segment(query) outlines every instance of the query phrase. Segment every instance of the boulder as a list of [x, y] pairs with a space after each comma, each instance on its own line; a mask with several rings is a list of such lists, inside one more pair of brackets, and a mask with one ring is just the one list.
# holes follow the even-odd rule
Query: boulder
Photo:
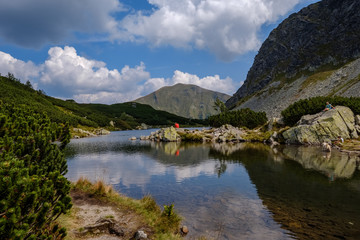
[[136, 232], [134, 236], [134, 238], [135, 240], [148, 239], [147, 236], [147, 234], [143, 231], [140, 230]]
[[149, 139], [155, 141], [172, 142], [176, 142], [181, 140], [181, 138], [174, 127], [170, 127], [168, 128], [163, 128], [155, 132], [152, 132], [150, 136], [149, 135]]
[[98, 135], [106, 135], [110, 134], [110, 131], [109, 131], [105, 129], [101, 129], [103, 128], [95, 130], [95, 134]]
[[319, 145], [325, 142], [329, 142], [332, 140], [336, 140], [338, 136], [340, 136], [345, 139], [353, 138], [357, 138], [357, 134], [355, 126], [355, 118], [353, 112], [347, 107], [341, 106], [337, 106], [336, 108], [325, 112], [321, 112], [313, 115], [306, 115], [301, 118], [297, 124], [297, 126], [293, 127], [282, 133], [284, 138], [287, 143], [302, 144], [315, 144]]
[[356, 115], [355, 117], [355, 121], [356, 125], [360, 125], [360, 115]]
[[180, 139], [180, 135], [177, 133], [175, 128], [174, 127], [170, 127], [168, 128], [163, 128], [161, 132], [160, 133], [161, 140], [167, 142], [174, 142], [179, 140]]

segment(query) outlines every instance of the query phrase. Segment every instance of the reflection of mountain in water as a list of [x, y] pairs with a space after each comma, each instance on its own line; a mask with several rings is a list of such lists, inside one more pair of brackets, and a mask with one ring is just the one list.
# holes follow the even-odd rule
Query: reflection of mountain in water
[[185, 166], [189, 166], [198, 164], [204, 161], [208, 160], [209, 153], [209, 149], [208, 145], [200, 143], [199, 144], [189, 143], [164, 142], [163, 142], [151, 142], [151, 151], [147, 153], [150, 154], [152, 158], [161, 163], [166, 165]]
[[[304, 171], [303, 167], [296, 162], [292, 161], [284, 161], [280, 162], [274, 161], [272, 156], [282, 154], [276, 153], [269, 147], [265, 145], [253, 144], [244, 144], [247, 146], [239, 147], [239, 150], [225, 156], [214, 150], [211, 151], [211, 155], [220, 159], [226, 159], [232, 162], [239, 162], [245, 166], [252, 181], [256, 186], [259, 196], [263, 200], [263, 204], [274, 214], [273, 218], [285, 228], [293, 232], [296, 238], [303, 239], [360, 239], [360, 233], [359, 226], [360, 224], [360, 188], [354, 186], [358, 186], [360, 179], [360, 173], [356, 172], [351, 180], [344, 180], [332, 181], [315, 171]], [[321, 171], [329, 171], [333, 166], [335, 174], [338, 165], [353, 166], [351, 163], [341, 163], [345, 159], [336, 157], [333, 159], [321, 161], [315, 158], [316, 163], [311, 165], [311, 168], [315, 168]], [[310, 150], [298, 148], [298, 151], [290, 148], [285, 148], [284, 151], [290, 156], [296, 156], [294, 160], [301, 159], [303, 155], [305, 160], [299, 161], [304, 166], [308, 166], [311, 156], [315, 156], [315, 152], [306, 154], [304, 153]], [[310, 157], [307, 161], [305, 156]], [[350, 169], [355, 169], [352, 167], [347, 167]]]

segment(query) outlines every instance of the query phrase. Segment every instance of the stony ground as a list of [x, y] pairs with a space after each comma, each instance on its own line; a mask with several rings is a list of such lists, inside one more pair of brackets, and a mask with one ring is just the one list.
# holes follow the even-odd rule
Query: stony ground
[[[71, 240], [81, 239], [96, 240], [106, 240], [131, 239], [138, 230], [142, 230], [147, 234], [150, 239], [153, 233], [150, 227], [143, 223], [141, 217], [133, 211], [128, 209], [123, 209], [113, 203], [107, 202], [87, 193], [77, 190], [71, 190], [70, 196], [72, 197], [73, 207], [70, 214], [63, 216], [60, 220], [63, 226], [67, 228], [68, 235], [66, 239]], [[94, 230], [96, 231], [85, 234], [81, 234], [86, 227], [87, 226], [94, 225], [98, 219], [109, 219], [115, 222], [118, 227], [123, 230], [124, 234], [123, 236], [117, 236], [106, 231]]]

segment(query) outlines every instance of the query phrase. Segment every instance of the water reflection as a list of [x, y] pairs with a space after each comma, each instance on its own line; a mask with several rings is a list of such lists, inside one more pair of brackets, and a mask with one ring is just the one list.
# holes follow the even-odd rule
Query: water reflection
[[283, 149], [284, 156], [300, 163], [304, 168], [309, 169], [313, 169], [323, 173], [324, 174], [329, 177], [329, 179], [333, 181], [336, 178], [351, 178], [353, 175], [356, 169], [357, 156], [353, 155], [345, 154], [338, 151], [328, 152], [324, 152], [320, 151], [318, 147], [306, 146], [288, 146]]
[[128, 135], [147, 135], [140, 131], [128, 133], [114, 133], [106, 137], [72, 141], [67, 150], [69, 169], [68, 178], [74, 180], [84, 175], [93, 180], [102, 179], [114, 185], [117, 190], [131, 197], [140, 198], [149, 193], [154, 196], [159, 204], [175, 203], [176, 208], [186, 218], [185, 223], [190, 229], [189, 239], [203, 235], [213, 239], [287, 239], [291, 236], [302, 239], [331, 239], [340, 236], [351, 239], [359, 235], [360, 197], [360, 177], [356, 167], [356, 160], [343, 154], [334, 152], [330, 155], [326, 155], [317, 148], [285, 146], [278, 148], [272, 148], [263, 144], [246, 143], [232, 144], [200, 144], [162, 143], [138, 141], [128, 141]]
[[[354, 159], [345, 154], [333, 152], [331, 156], [323, 157], [323, 152], [318, 148], [288, 146], [276, 151], [265, 145], [253, 144], [248, 144], [226, 156], [215, 151], [211, 153], [222, 160], [226, 159], [230, 162], [239, 161], [244, 165], [252, 181], [256, 186], [259, 197], [263, 200], [263, 204], [273, 213], [273, 219], [282, 224], [283, 228], [290, 230], [296, 238], [303, 239], [360, 239], [360, 233], [359, 227], [360, 221], [360, 189], [359, 185], [360, 181], [359, 173], [355, 171]], [[337, 177], [352, 178], [352, 180], [338, 179], [333, 182], [326, 179], [327, 174], [332, 174]], [[274, 155], [278, 155], [283, 161], [274, 161]], [[320, 171], [304, 171], [303, 167]], [[310, 159], [314, 157], [314, 163]]]

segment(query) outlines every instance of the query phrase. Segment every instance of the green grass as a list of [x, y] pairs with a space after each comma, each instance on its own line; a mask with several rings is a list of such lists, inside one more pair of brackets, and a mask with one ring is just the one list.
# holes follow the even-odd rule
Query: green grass
[[310, 86], [311, 84], [326, 80], [328, 78], [335, 72], [335, 70], [331, 70], [329, 71], [319, 72], [312, 75], [307, 78], [302, 84], [301, 89], [304, 89]]

